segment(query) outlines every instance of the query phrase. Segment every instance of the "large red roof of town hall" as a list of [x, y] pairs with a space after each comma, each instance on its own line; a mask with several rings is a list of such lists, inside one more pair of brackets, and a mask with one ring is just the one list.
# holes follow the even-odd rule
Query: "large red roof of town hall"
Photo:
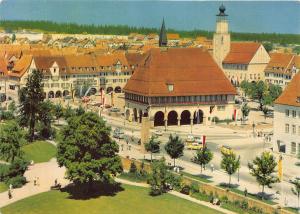
[[[164, 48], [155, 48], [148, 51], [140, 62], [136, 70], [127, 83], [124, 89], [125, 92], [148, 96], [174, 96], [207, 95], [236, 94], [236, 90], [235, 89], [228, 80], [222, 71], [215, 62], [210, 54], [205, 50], [198, 48], [172, 48], [168, 49]], [[168, 90], [168, 84], [173, 84], [174, 88], [172, 92]]]

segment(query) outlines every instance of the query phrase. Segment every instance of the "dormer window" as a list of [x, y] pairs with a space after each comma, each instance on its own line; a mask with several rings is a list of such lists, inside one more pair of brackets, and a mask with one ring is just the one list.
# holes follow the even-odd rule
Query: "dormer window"
[[167, 84], [168, 90], [170, 92], [172, 92], [174, 89], [174, 85], [172, 84]]

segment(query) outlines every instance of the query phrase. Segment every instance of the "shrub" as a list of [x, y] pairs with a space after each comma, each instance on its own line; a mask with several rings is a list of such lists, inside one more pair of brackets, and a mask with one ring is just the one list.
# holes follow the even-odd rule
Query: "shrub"
[[130, 167], [129, 172], [132, 173], [137, 173], [137, 167], [135, 163], [133, 162], [132, 161]]
[[191, 193], [199, 193], [199, 186], [197, 182], [192, 182], [191, 186], [190, 184], [190, 189]]
[[171, 189], [174, 189], [178, 191], [181, 191], [182, 177], [180, 176], [175, 175], [171, 173], [170, 173], [167, 178], [166, 181], [167, 184], [170, 185]]
[[248, 202], [244, 200], [240, 203], [240, 207], [245, 210], [248, 209]]
[[10, 178], [19, 176], [23, 176], [28, 167], [29, 163], [27, 160], [20, 158], [15, 159], [9, 166], [9, 168], [8, 177]]
[[151, 189], [149, 194], [152, 196], [157, 196], [162, 194], [163, 193], [162, 189], [158, 188], [160, 187], [155, 187], [151, 186]]
[[217, 123], [221, 120], [219, 118], [215, 116], [215, 117], [212, 118], [212, 121], [216, 123]]
[[18, 176], [11, 178], [7, 180], [6, 184], [9, 185], [11, 184], [14, 188], [18, 188], [23, 186], [26, 182], [26, 178], [23, 176]]
[[190, 191], [190, 186], [186, 185], [184, 185], [181, 189], [181, 191], [180, 192], [184, 194], [189, 195]]
[[224, 201], [222, 202], [227, 203], [229, 201], [227, 196], [226, 195], [221, 197], [221, 201]]
[[5, 181], [9, 172], [9, 165], [5, 164], [0, 164], [0, 181]]
[[9, 111], [2, 111], [1, 109], [0, 114], [0, 120], [11, 120], [15, 118], [13, 112]]

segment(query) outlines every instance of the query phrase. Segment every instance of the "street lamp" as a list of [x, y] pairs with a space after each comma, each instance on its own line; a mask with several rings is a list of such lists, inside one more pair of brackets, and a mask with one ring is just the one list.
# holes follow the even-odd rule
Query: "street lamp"
[[253, 131], [253, 138], [255, 135], [255, 125], [254, 120], [252, 125]]
[[[238, 168], [238, 182], [239, 184], [240, 176], [240, 172], [239, 174], [240, 169], [240, 165]], [[240, 159], [240, 154], [238, 157], [239, 161]]]

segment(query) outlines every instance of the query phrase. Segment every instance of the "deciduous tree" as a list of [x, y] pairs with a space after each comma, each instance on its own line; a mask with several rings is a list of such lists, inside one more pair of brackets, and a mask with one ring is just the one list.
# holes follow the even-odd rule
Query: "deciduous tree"
[[272, 184], [277, 182], [279, 181], [278, 177], [274, 175], [276, 166], [277, 164], [274, 156], [269, 152], [263, 152], [262, 154], [254, 159], [252, 163], [248, 163], [248, 166], [250, 170], [250, 174], [255, 177], [256, 177], [257, 182], [262, 186], [262, 196], [263, 198], [264, 190], [265, 186], [268, 186], [270, 189]]
[[193, 158], [192, 161], [195, 163], [199, 164], [201, 167], [201, 172], [202, 174], [202, 169], [206, 167], [204, 166], [207, 165], [213, 158], [213, 153], [205, 146], [201, 148], [202, 149], [197, 150], [196, 154]]
[[172, 134], [171, 136], [170, 134], [168, 143], [165, 145], [165, 149], [168, 154], [174, 161], [174, 168], [175, 166], [175, 160], [180, 157], [183, 156], [184, 144], [181, 139], [180, 139], [178, 135], [173, 136]]
[[20, 127], [19, 126], [15, 121], [10, 121], [9, 123], [5, 124], [0, 127], [0, 157], [4, 159], [5, 161], [12, 162], [14, 161], [16, 157], [20, 157], [22, 153], [21, 148], [21, 147], [25, 140], [24, 139], [24, 134]]
[[158, 153], [160, 150], [160, 142], [156, 137], [152, 136], [149, 141], [149, 142], [145, 144], [145, 149], [148, 153], [149, 151], [151, 155], [151, 163], [152, 161], [152, 154], [154, 153]]
[[63, 115], [63, 109], [61, 105], [62, 104], [58, 104], [54, 106], [54, 114], [57, 120], [57, 121], [59, 125], [59, 120]]
[[240, 166], [240, 157], [237, 158], [235, 153], [231, 152], [229, 153], [222, 153], [221, 169], [225, 170], [229, 177], [228, 187], [230, 187], [231, 183], [231, 176], [237, 171]]
[[89, 112], [79, 116], [71, 117], [68, 121], [68, 125], [62, 129], [61, 138], [58, 144], [57, 161], [58, 159], [59, 166], [65, 166], [67, 170], [67, 178], [74, 182], [76, 184], [88, 184], [90, 188], [93, 182], [94, 181], [99, 181], [107, 183], [113, 182], [112, 176], [122, 172], [122, 167], [120, 157], [116, 154], [119, 150], [117, 143], [111, 139], [110, 134], [111, 129], [105, 125], [105, 122], [96, 114]]
[[242, 106], [241, 110], [242, 114], [242, 119], [244, 122], [247, 116], [248, 116], [250, 112], [250, 108], [247, 103], [244, 103]]

